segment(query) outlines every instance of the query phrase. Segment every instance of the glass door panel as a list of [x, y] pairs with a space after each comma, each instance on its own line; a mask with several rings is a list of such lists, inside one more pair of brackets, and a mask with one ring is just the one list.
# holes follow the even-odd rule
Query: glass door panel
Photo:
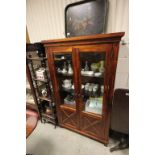
[[58, 83], [59, 90], [60, 96], [61, 104], [67, 106], [74, 108], [75, 108], [76, 104], [74, 92], [74, 76], [72, 57], [72, 53], [68, 53], [64, 52], [66, 53], [54, 53], [54, 61], [56, 72], [56, 76]]
[[106, 53], [104, 52], [80, 52], [80, 68], [81, 86], [82, 105], [82, 110], [86, 112], [89, 112], [102, 115], [103, 104], [104, 86], [104, 81], [105, 61]]

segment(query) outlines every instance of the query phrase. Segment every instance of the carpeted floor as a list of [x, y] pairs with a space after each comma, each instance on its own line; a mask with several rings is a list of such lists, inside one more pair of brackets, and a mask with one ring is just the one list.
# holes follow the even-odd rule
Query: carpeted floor
[[55, 129], [53, 125], [47, 123], [43, 124], [39, 121], [37, 126], [36, 128], [31, 135], [27, 138], [26, 142], [27, 144], [26, 148], [26, 152], [27, 154], [40, 155], [127, 155], [129, 154], [129, 150], [127, 149], [119, 151], [112, 152], [112, 154], [109, 150], [109, 147], [115, 145], [113, 140], [111, 138], [108, 147], [105, 147], [103, 144], [91, 139], [71, 131], [63, 128], [58, 127]]

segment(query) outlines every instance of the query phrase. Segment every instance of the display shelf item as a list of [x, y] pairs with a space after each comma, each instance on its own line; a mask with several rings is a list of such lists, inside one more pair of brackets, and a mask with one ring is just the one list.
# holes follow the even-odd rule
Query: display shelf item
[[98, 114], [102, 114], [102, 106], [103, 98], [102, 97], [100, 98], [92, 98], [88, 100], [87, 101], [85, 105], [85, 111], [86, 111]]

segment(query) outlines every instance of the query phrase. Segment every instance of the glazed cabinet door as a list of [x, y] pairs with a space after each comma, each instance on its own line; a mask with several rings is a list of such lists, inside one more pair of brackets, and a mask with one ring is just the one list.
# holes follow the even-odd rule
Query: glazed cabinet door
[[107, 106], [108, 90], [108, 86], [109, 84], [107, 78], [108, 80], [108, 73], [109, 69], [108, 60], [109, 52], [111, 48], [111, 46], [107, 45], [101, 45], [97, 46], [86, 46], [84, 47], [82, 46], [73, 50], [76, 50], [78, 62], [77, 60], [79, 85], [79, 90], [78, 97], [79, 95], [80, 115], [80, 130], [94, 138], [95, 138], [101, 141], [103, 140], [104, 142], [104, 130], [107, 122], [105, 122], [105, 118], [108, 110]]
[[57, 104], [58, 117], [60, 125], [63, 126], [73, 128], [78, 128], [78, 120], [77, 115], [78, 111], [77, 96], [76, 75], [76, 70], [75, 65], [76, 67], [75, 60], [75, 56], [70, 47], [68, 50], [60, 49], [61, 48], [57, 49], [51, 49], [48, 53], [50, 67], [50, 71], [51, 71], [53, 76], [52, 78], [55, 86], [54, 87], [55, 96], [57, 101], [58, 106]]

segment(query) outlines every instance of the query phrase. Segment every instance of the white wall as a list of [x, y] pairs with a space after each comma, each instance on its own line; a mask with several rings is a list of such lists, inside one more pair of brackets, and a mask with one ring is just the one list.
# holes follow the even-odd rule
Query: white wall
[[73, 2], [80, 1], [78, 0], [27, 0], [27, 6], [26, 11], [27, 9], [26, 17], [27, 27], [31, 42], [35, 42], [48, 39], [59, 38], [63, 38], [65, 37], [64, 20], [64, 10], [67, 4], [69, 4]]
[[117, 32], [124, 31], [125, 33], [125, 37], [124, 35], [123, 40], [128, 44], [124, 45], [121, 44], [120, 47], [118, 61], [116, 75], [115, 84], [115, 88], [124, 88], [128, 89], [129, 87], [129, 44], [128, 46], [129, 40], [129, 0], [109, 0], [109, 12], [108, 17], [107, 32]]
[[120, 47], [118, 61], [116, 73], [115, 84], [115, 88], [124, 88], [128, 89], [129, 87], [129, 48], [128, 44], [126, 45], [120, 45]]
[[[30, 42], [35, 42], [43, 40], [58, 38], [63, 38], [65, 37], [64, 14], [64, 10], [67, 4], [68, 4], [81, 0], [28, 0], [26, 1], [27, 5], [26, 10], [27, 10], [26, 17], [27, 27], [30, 39]], [[125, 31], [126, 35], [123, 39], [128, 43], [129, 29], [129, 0], [109, 0], [109, 10], [107, 28], [107, 33], [114, 32]], [[129, 62], [129, 49], [128, 44], [126, 45], [121, 45], [119, 55], [117, 70], [115, 85], [116, 88], [128, 88], [128, 80], [129, 70], [128, 66]]]

